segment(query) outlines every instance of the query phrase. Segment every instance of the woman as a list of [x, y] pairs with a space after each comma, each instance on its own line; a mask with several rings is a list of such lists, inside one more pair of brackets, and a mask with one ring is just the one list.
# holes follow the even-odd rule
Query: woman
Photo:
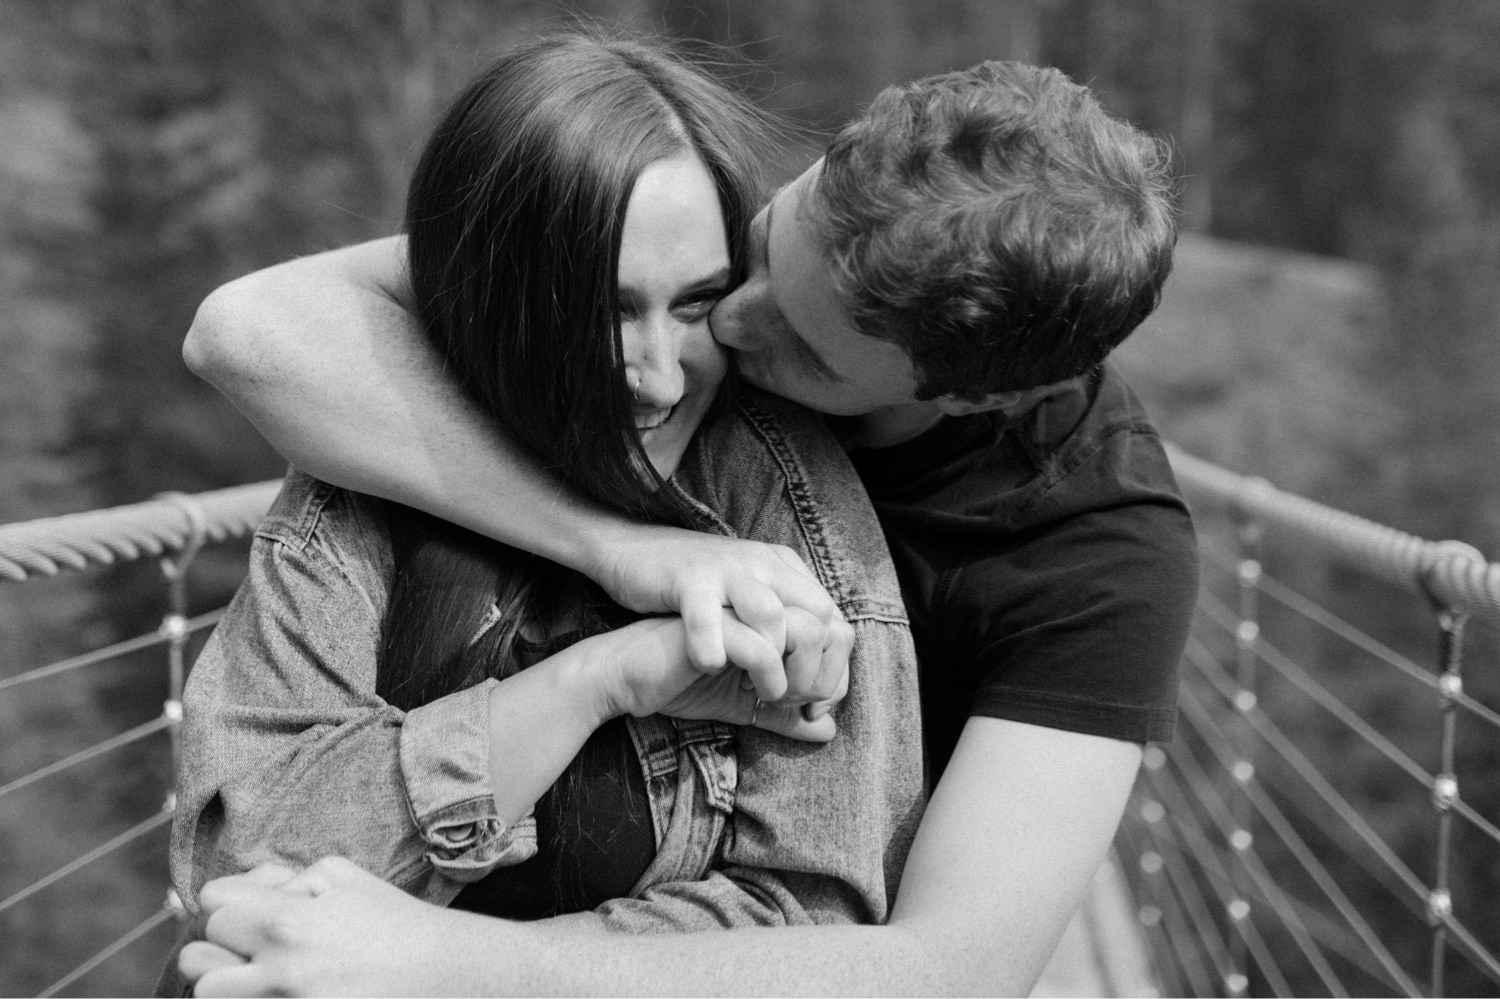
[[[739, 670], [699, 673], [688, 659], [681, 620], [668, 616], [629, 622], [583, 579], [405, 508], [328, 486], [294, 471], [256, 538], [249, 577], [195, 668], [186, 693], [184, 765], [172, 844], [174, 882], [191, 910], [203, 881], [271, 859], [298, 866], [337, 852], [422, 899], [520, 919], [586, 912], [586, 923], [628, 930], [883, 919], [920, 803], [920, 757], [912, 655], [894, 578], [874, 518], [840, 452], [811, 419], [764, 397], [746, 398], [730, 411], [718, 396], [726, 362], [705, 328], [708, 310], [735, 279], [753, 194], [745, 169], [754, 116], [713, 81], [643, 45], [569, 37], [533, 42], [502, 57], [458, 98], [425, 148], [407, 204], [411, 291], [428, 336], [473, 399], [575, 487], [641, 516], [723, 532], [751, 529], [797, 548], [844, 598], [858, 644], [834, 741], [825, 747], [723, 722], [750, 723], [805, 740], [830, 740], [834, 722], [760, 704], [781, 694], [779, 653], [730, 614], [722, 623], [732, 662], [756, 671], [754, 694]], [[828, 661], [809, 621], [788, 617], [788, 671], [817, 671]], [[764, 494], [766, 475], [782, 476], [784, 488]]]

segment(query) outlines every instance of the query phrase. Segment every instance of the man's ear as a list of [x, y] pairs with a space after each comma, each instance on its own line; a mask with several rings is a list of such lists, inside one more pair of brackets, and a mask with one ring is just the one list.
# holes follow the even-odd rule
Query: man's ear
[[1014, 419], [1024, 414], [1046, 398], [1071, 385], [1072, 380], [1027, 389], [991, 393], [979, 400], [970, 399], [951, 394], [941, 395], [934, 400], [941, 412], [950, 416], [963, 416], [985, 411], [999, 411], [1009, 419]]

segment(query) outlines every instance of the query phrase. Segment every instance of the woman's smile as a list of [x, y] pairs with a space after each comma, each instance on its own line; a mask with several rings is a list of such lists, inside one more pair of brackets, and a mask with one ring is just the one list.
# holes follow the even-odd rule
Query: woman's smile
[[643, 440], [647, 439], [647, 434], [651, 431], [656, 429], [671, 419], [678, 406], [674, 406], [664, 409], [654, 409], [645, 413], [637, 412], [635, 416], [635, 425], [642, 433]]

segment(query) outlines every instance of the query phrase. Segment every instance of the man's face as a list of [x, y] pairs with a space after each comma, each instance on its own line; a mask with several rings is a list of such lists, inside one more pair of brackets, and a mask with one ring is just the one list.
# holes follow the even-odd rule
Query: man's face
[[714, 337], [733, 352], [740, 374], [750, 383], [825, 413], [854, 416], [886, 407], [915, 401], [918, 381], [906, 351], [893, 344], [855, 331], [835, 295], [830, 266], [823, 256], [804, 205], [821, 168], [821, 159], [777, 194], [752, 222], [747, 281], [718, 303], [709, 320]]

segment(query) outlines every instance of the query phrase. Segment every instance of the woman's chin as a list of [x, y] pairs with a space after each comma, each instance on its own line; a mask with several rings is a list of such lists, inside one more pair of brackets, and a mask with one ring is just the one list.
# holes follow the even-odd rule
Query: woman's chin
[[679, 401], [666, 420], [657, 426], [640, 431], [641, 443], [648, 459], [659, 476], [666, 480], [674, 473], [686, 451], [693, 435], [703, 419], [707, 406], [698, 399]]

